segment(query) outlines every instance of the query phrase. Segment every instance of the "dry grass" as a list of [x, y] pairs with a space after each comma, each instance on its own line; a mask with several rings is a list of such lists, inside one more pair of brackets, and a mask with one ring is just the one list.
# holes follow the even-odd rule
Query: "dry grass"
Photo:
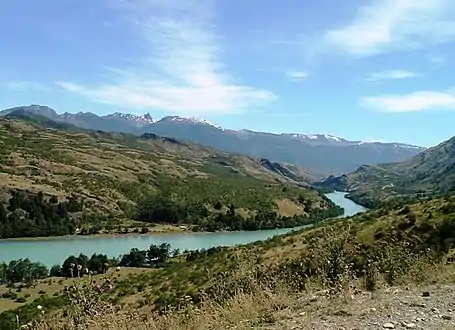
[[[18, 297], [25, 297], [30, 295], [25, 303], [20, 303], [8, 298], [0, 298], [0, 313], [7, 310], [15, 309], [26, 304], [31, 301], [35, 300], [41, 296], [40, 292], [44, 291], [47, 296], [51, 296], [56, 293], [60, 293], [64, 288], [65, 286], [69, 287], [79, 280], [69, 278], [67, 279], [59, 277], [52, 277], [37, 281], [34, 287], [26, 288], [22, 288], [20, 292], [16, 292], [17, 289], [10, 289], [17, 294]], [[131, 276], [152, 271], [150, 268], [122, 268], [118, 275], [118, 279], [122, 279]], [[0, 285], [0, 295], [10, 290], [6, 285]], [[96, 275], [92, 279], [99, 281], [104, 275]], [[114, 270], [110, 270], [107, 274], [111, 274]]]
[[[121, 309], [111, 306], [106, 306], [92, 315], [79, 318], [75, 322], [57, 315], [50, 319], [43, 320], [29, 329], [44, 330], [64, 330], [68, 329], [87, 330], [127, 330], [131, 329], [146, 330], [221, 330], [234, 329], [238, 330], [255, 329], [325, 329], [354, 328], [359, 326], [359, 321], [382, 318], [386, 321], [391, 312], [403, 307], [403, 316], [409, 307], [403, 306], [398, 298], [402, 294], [408, 300], [417, 299], [423, 290], [438, 291], [439, 300], [448, 299], [453, 289], [454, 265], [440, 266], [422, 287], [416, 287], [414, 282], [391, 288], [385, 287], [373, 293], [363, 291], [361, 283], [354, 281], [339, 294], [334, 296], [329, 294], [327, 290], [321, 290], [320, 284], [315, 281], [302, 293], [292, 292], [284, 285], [273, 291], [259, 285], [255, 286], [250, 293], [238, 292], [222, 304], [209, 299], [197, 306], [190, 304], [180, 309], [172, 309], [160, 315], [147, 306], [137, 309]], [[449, 326], [441, 325], [436, 329], [453, 329]], [[428, 283], [438, 280], [438, 286], [428, 285]], [[436, 300], [435, 306], [441, 302]], [[409, 284], [414, 287], [409, 290]]]
[[[209, 180], [224, 175], [222, 166], [217, 165], [217, 159], [227, 159], [231, 169], [239, 174], [238, 181], [247, 176], [271, 184], [276, 181], [294, 183], [291, 179], [279, 175], [265, 168], [255, 159], [238, 155], [231, 155], [221, 152], [204, 148], [199, 145], [175, 143], [160, 139], [134, 139], [130, 141], [120, 134], [74, 133], [36, 128], [20, 121], [0, 119], [0, 146], [7, 145], [6, 152], [2, 156], [6, 161], [0, 164], [0, 190], [20, 189], [35, 192], [41, 191], [48, 195], [64, 197], [74, 194], [94, 202], [92, 210], [96, 212], [114, 210], [121, 215], [117, 202], [129, 199], [118, 185], [140, 183], [143, 177], [152, 178], [152, 182], [164, 177], [182, 180], [191, 176], [201, 180]], [[279, 212], [286, 215], [301, 214], [301, 210], [290, 201], [282, 201]], [[214, 166], [219, 173], [203, 167], [208, 164]], [[311, 194], [316, 203], [320, 198], [315, 194]]]
[[288, 199], [280, 199], [275, 201], [277, 205], [277, 210], [280, 215], [287, 216], [301, 215], [305, 214], [303, 207], [298, 205], [292, 201]]
[[38, 330], [88, 329], [93, 330], [100, 330], [104, 329], [115, 330], [140, 329], [161, 330], [173, 329], [177, 330], [184, 329], [191, 330], [214, 329], [250, 329], [254, 326], [258, 326], [262, 324], [270, 324], [275, 321], [274, 314], [279, 310], [291, 307], [296, 301], [292, 295], [285, 291], [272, 293], [264, 288], [257, 287], [253, 293], [247, 294], [240, 292], [223, 304], [208, 300], [197, 307], [190, 305], [186, 308], [178, 310], [170, 310], [160, 315], [146, 307], [139, 310], [118, 310], [114, 308], [107, 308], [97, 315], [77, 321], [83, 323], [78, 326], [68, 320], [61, 322], [60, 315], [53, 319], [44, 321], [34, 328]]

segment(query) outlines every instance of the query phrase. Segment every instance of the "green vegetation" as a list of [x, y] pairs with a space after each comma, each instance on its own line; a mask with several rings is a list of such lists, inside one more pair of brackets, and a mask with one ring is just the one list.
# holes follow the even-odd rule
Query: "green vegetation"
[[[284, 286], [291, 292], [303, 292], [315, 287], [328, 290], [335, 295], [346, 290], [355, 284], [366, 290], [375, 290], [380, 287], [403, 284], [422, 283], [441, 270], [447, 262], [453, 260], [455, 251], [455, 227], [453, 221], [455, 210], [455, 196], [448, 196], [408, 205], [392, 205], [349, 218], [324, 222], [311, 229], [302, 230], [267, 240], [233, 248], [214, 248], [209, 250], [186, 252], [171, 258], [169, 247], [152, 247], [147, 251], [132, 250], [125, 260], [125, 265], [154, 266], [152, 271], [117, 280], [112, 288], [103, 292], [102, 299], [109, 304], [117, 304], [123, 301], [133, 308], [148, 306], [159, 312], [173, 308], [184, 308], [198, 305], [209, 299], [222, 305], [239, 292], [250, 293], [258, 286], [274, 291]], [[30, 319], [23, 313], [24, 320]]]
[[79, 227], [82, 234], [93, 234], [101, 232], [111, 232], [120, 226], [134, 227], [136, 231], [146, 232], [157, 224], [187, 225], [194, 230], [250, 230], [297, 226], [316, 222], [341, 214], [342, 210], [338, 208], [320, 193], [298, 181], [300, 177], [292, 171], [293, 167], [242, 156], [231, 155], [171, 139], [149, 134], [138, 137], [131, 135], [80, 130], [44, 119], [32, 117], [22, 117], [18, 120], [0, 118], [0, 206], [0, 234], [0, 238], [63, 235], [74, 234]]
[[[152, 124], [137, 128], [135, 122], [115, 116], [97, 116], [92, 113], [78, 113], [71, 116], [59, 115], [52, 109], [44, 106], [31, 105], [17, 107], [0, 112], [11, 118], [18, 118], [39, 124], [46, 127], [63, 129], [74, 131], [75, 127], [64, 122], [76, 123], [82, 127], [98, 130], [139, 134], [146, 133], [149, 137], [152, 133], [177, 139], [181, 141], [189, 141], [227, 152], [245, 154], [270, 159], [284, 163], [296, 164], [304, 168], [297, 169], [293, 166], [286, 165], [284, 171], [291, 169], [292, 176], [296, 174], [308, 180], [319, 179], [330, 174], [339, 174], [353, 171], [360, 164], [377, 164], [408, 159], [420, 152], [424, 148], [412, 148], [391, 143], [359, 144], [355, 142], [344, 141], [340, 143], [328, 140], [322, 135], [316, 140], [312, 140], [307, 137], [290, 134], [273, 134], [248, 131], [241, 134], [233, 134], [229, 131], [220, 130], [214, 126], [184, 121], [180, 123], [168, 117]], [[272, 169], [282, 172], [283, 167], [273, 162]], [[43, 120], [42, 115], [58, 120], [58, 122]]]
[[105, 255], [95, 253], [89, 258], [81, 253], [79, 256], [71, 256], [66, 259], [61, 266], [57, 265], [54, 265], [51, 270], [51, 276], [61, 276], [69, 278], [80, 277], [84, 275], [91, 274], [102, 274], [106, 273], [109, 268], [116, 265], [117, 261], [114, 259], [110, 259]]
[[[62, 265], [54, 265], [50, 270], [42, 264], [38, 262], [32, 262], [28, 259], [13, 260], [8, 263], [0, 263], [0, 285], [5, 284], [12, 287], [15, 284], [23, 284], [27, 286], [31, 286], [36, 281], [50, 276], [55, 277], [80, 277], [89, 273], [97, 274], [106, 273], [109, 268], [118, 264], [117, 259], [110, 259], [105, 255], [95, 253], [89, 258], [81, 253], [79, 256], [70, 256], [64, 261]], [[152, 245], [149, 251], [154, 251], [153, 249], [160, 251], [160, 247], [156, 247]], [[152, 257], [154, 252], [149, 252], [148, 256]], [[166, 253], [166, 258], [169, 256]]]
[[[148, 222], [161, 222], [165, 221], [170, 223], [177, 224], [184, 223], [192, 225], [195, 230], [200, 230], [213, 231], [226, 229], [229, 230], [253, 230], [294, 227], [318, 222], [331, 217], [335, 217], [343, 213], [343, 209], [335, 205], [330, 201], [326, 201], [330, 208], [326, 210], [314, 210], [308, 215], [296, 215], [292, 217], [280, 216], [274, 209], [275, 205], [272, 203], [260, 203], [265, 199], [260, 199], [254, 190], [251, 190], [249, 195], [244, 196], [246, 202], [243, 206], [258, 204], [258, 211], [252, 216], [245, 218], [236, 211], [237, 209], [235, 205], [231, 204], [227, 207], [219, 200], [215, 198], [207, 199], [205, 203], [194, 201], [187, 205], [175, 201], [166, 194], [149, 199], [143, 199], [138, 203], [137, 212], [137, 220]], [[300, 203], [305, 206], [308, 210], [311, 210], [311, 201], [308, 205], [302, 196]], [[227, 195], [223, 195], [225, 200]]]
[[74, 220], [71, 216], [71, 214], [82, 211], [83, 206], [80, 202], [70, 197], [68, 201], [59, 203], [55, 197], [46, 200], [41, 192], [36, 195], [30, 195], [25, 192], [15, 191], [11, 191], [11, 197], [8, 201], [7, 207], [0, 203], [0, 238], [25, 237], [54, 236], [74, 234], [76, 227]]
[[[128, 267], [144, 267], [157, 265], [161, 264], [170, 258], [171, 254], [171, 247], [168, 243], [163, 243], [159, 245], [151, 245], [148, 250], [142, 251], [134, 248], [128, 253], [123, 256], [118, 264], [119, 266]], [[178, 255], [178, 249], [174, 253], [173, 252], [174, 256]]]
[[[178, 258], [178, 262], [170, 262], [151, 273], [129, 278], [117, 283], [111, 297], [122, 297], [126, 295], [146, 296], [152, 299], [148, 303], [159, 310], [178, 305], [187, 295], [196, 303], [208, 295], [213, 298], [222, 299], [227, 298], [239, 289], [248, 291], [248, 283], [254, 279], [261, 279], [261, 283], [268, 286], [283, 281], [297, 290], [302, 290], [315, 281], [335, 292], [356, 279], [361, 279], [367, 288], [371, 290], [381, 285], [394, 285], [407, 280], [421, 281], [425, 275], [424, 270], [438, 264], [444, 264], [455, 250], [455, 228], [451, 211], [455, 211], [455, 197], [438, 199], [405, 207], [397, 206], [387, 208], [346, 219], [319, 224], [316, 228], [297, 232], [236, 248], [221, 248], [188, 253]], [[252, 273], [243, 274], [245, 277], [239, 278], [238, 273], [246, 263], [250, 265]], [[143, 292], [136, 289], [139, 287], [149, 288]]]
[[49, 274], [47, 267], [39, 263], [32, 262], [28, 259], [21, 259], [19, 260], [14, 260], [8, 263], [0, 263], [0, 284], [26, 283], [30, 285], [30, 284], [39, 279], [46, 278]]
[[330, 177], [323, 181], [316, 184], [317, 187], [346, 191], [351, 193], [347, 196], [358, 203], [370, 208], [376, 207], [393, 200], [405, 203], [415, 200], [447, 194], [452, 194], [455, 190], [455, 160], [454, 156], [455, 148], [455, 137], [433, 148], [431, 148], [404, 162], [384, 164], [375, 166], [362, 166], [352, 173], [338, 177]]

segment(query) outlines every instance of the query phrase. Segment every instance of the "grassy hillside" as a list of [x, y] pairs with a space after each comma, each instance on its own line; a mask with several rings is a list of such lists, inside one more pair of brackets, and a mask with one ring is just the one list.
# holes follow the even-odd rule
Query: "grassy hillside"
[[0, 111], [0, 117], [18, 113], [24, 113], [44, 116], [63, 125], [70, 124], [88, 129], [128, 133], [139, 135], [145, 133], [154, 133], [161, 136], [172, 137], [182, 141], [189, 141], [220, 150], [263, 158], [267, 158], [274, 161], [297, 164], [312, 171], [311, 176], [317, 181], [330, 174], [339, 175], [353, 171], [362, 164], [375, 164], [407, 160], [425, 149], [419, 147], [395, 143], [365, 143], [358, 141], [348, 141], [341, 138], [320, 134], [305, 135], [301, 134], [276, 134], [246, 130], [236, 131], [221, 128], [206, 122], [193, 119], [174, 116], [165, 117], [152, 123], [148, 114], [141, 117], [131, 115], [116, 113], [105, 116], [99, 116], [90, 112], [73, 114], [68, 113], [60, 114], [48, 107], [37, 105], [17, 107]]
[[149, 134], [138, 137], [132, 135], [87, 131], [65, 124], [56, 123], [48, 118], [16, 114], [18, 118], [0, 119], [0, 198], [7, 208], [0, 207], [0, 216], [10, 221], [0, 231], [0, 237], [58, 235], [73, 233], [76, 227], [82, 227], [85, 232], [97, 232], [102, 229], [114, 230], [120, 225], [138, 227], [160, 223], [191, 224], [195, 230], [242, 229], [254, 229], [292, 226], [338, 214], [339, 210], [323, 196], [306, 185], [299, 172], [293, 167], [247, 157], [233, 155]]
[[[149, 315], [143, 320], [150, 320], [149, 329], [165, 329], [165, 327], [151, 327], [159, 322], [175, 320], [183, 321], [183, 317], [199, 315], [195, 306], [216, 306], [220, 311], [231, 311], [232, 299], [241, 297], [260, 298], [256, 302], [274, 301], [274, 308], [279, 308], [278, 295], [283, 303], [292, 299], [296, 293], [308, 293], [323, 290], [334, 296], [359, 290], [375, 291], [383, 287], [405, 284], [409, 285], [425, 283], [442, 275], [445, 265], [454, 258], [455, 246], [455, 227], [452, 219], [455, 214], [455, 196], [433, 199], [412, 205], [381, 209], [346, 219], [327, 222], [312, 229], [301, 231], [236, 248], [219, 248], [184, 254], [157, 266], [153, 270], [124, 278], [109, 277], [113, 286], [98, 294], [91, 293], [91, 289], [81, 287], [86, 280], [76, 280], [76, 290], [85, 297], [85, 303], [79, 298], [68, 300], [63, 292], [61, 298], [48, 298], [44, 296], [33, 303], [12, 312], [3, 314], [1, 319], [6, 325], [16, 312], [25, 321], [33, 314], [37, 314], [36, 305], [41, 303], [48, 312], [56, 306], [70, 308], [67, 313], [77, 313], [78, 322], [93, 322], [91, 314], [83, 311], [84, 304], [95, 299], [101, 318], [97, 318], [98, 322], [111, 321], [110, 305], [121, 306], [125, 310], [134, 310], [137, 316], [138, 327], [143, 315]], [[274, 321], [272, 317], [260, 313], [262, 306], [254, 306], [258, 311], [257, 319], [247, 319], [245, 328]], [[163, 317], [153, 313], [168, 310]], [[237, 310], [236, 318], [242, 318], [241, 310]], [[47, 329], [61, 329], [56, 325]]]
[[[379, 285], [379, 277], [387, 284], [392, 285], [409, 276], [424, 276], [410, 272], [412, 268], [425, 260], [441, 261], [452, 258], [455, 246], [455, 227], [453, 223], [453, 217], [455, 213], [455, 197], [446, 197], [412, 205], [393, 208], [385, 208], [346, 219], [328, 222], [309, 230], [304, 230], [237, 248], [215, 249], [195, 254], [191, 253], [146, 276], [131, 277], [119, 283], [113, 291], [113, 297], [135, 296], [137, 301], [148, 297], [147, 304], [152, 305], [159, 309], [178, 304], [183, 297], [188, 296], [196, 302], [202, 300], [205, 293], [220, 298], [231, 293], [237, 288], [248, 289], [248, 281], [259, 278], [270, 285], [282, 280], [302, 290], [314, 280], [321, 281], [329, 287], [335, 290], [352, 276], [352, 279], [366, 276], [365, 280], [378, 281], [367, 285]], [[240, 279], [238, 271], [243, 269], [245, 262], [253, 268]], [[372, 271], [377, 275], [377, 279], [368, 279]]]
[[318, 185], [322, 187], [349, 191], [351, 198], [367, 206], [374, 206], [381, 202], [389, 200], [393, 198], [410, 198], [423, 196], [442, 194], [454, 191], [455, 187], [455, 137], [423, 152], [409, 160], [403, 162], [386, 164], [375, 166], [363, 166], [354, 172], [338, 177], [330, 177]]

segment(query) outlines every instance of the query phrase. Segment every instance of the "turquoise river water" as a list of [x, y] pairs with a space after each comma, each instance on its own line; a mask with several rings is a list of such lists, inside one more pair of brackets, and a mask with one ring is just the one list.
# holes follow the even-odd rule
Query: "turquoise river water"
[[[116, 257], [127, 252], [132, 248], [146, 249], [152, 244], [169, 243], [173, 249], [187, 250], [204, 249], [216, 246], [230, 246], [258, 241], [295, 230], [287, 228], [270, 230], [206, 233], [180, 233], [115, 236], [98, 237], [78, 236], [32, 240], [0, 240], [0, 263], [21, 258], [28, 258], [33, 261], [39, 261], [49, 267], [53, 265], [62, 263], [68, 256], [82, 253], [89, 256], [95, 253], [101, 253], [112, 257]], [[346, 198], [345, 193], [335, 192], [325, 195], [346, 210], [344, 216], [350, 216], [367, 209]]]

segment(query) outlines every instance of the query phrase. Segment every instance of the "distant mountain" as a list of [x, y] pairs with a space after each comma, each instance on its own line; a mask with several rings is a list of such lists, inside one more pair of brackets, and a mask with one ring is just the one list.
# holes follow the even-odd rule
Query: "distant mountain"
[[47, 117], [53, 120], [67, 123], [87, 129], [98, 130], [109, 132], [120, 132], [136, 134], [140, 132], [140, 128], [155, 122], [149, 114], [138, 116], [130, 114], [124, 114], [118, 112], [104, 116], [99, 116], [89, 112], [80, 112], [75, 114], [67, 113], [67, 112], [60, 115], [54, 110], [46, 106], [34, 105], [26, 106], [17, 107], [0, 111], [0, 116], [5, 116], [13, 112], [22, 111]]
[[235, 130], [227, 129], [204, 120], [174, 116], [165, 117], [160, 120], [155, 120], [148, 114], [140, 116], [118, 113], [102, 116], [91, 113], [64, 114], [58, 115], [54, 110], [44, 106], [33, 105], [8, 109], [0, 112], [0, 116], [5, 115], [14, 111], [21, 110], [45, 116], [54, 120], [72, 124], [84, 128], [89, 129], [137, 134], [150, 133], [193, 142], [225, 151], [244, 154], [267, 159], [278, 162], [295, 164], [307, 168], [321, 178], [330, 174], [337, 175], [353, 171], [360, 166], [403, 161], [416, 155], [426, 149], [416, 146], [398, 143], [390, 143], [351, 141], [335, 136], [324, 134], [292, 134], [288, 133], [278, 134], [259, 132], [248, 130]]
[[431, 148], [404, 162], [384, 164], [375, 166], [361, 166], [355, 171], [349, 174], [336, 177], [332, 176], [317, 185], [326, 188], [349, 191], [354, 199], [371, 203], [393, 197], [399, 196], [428, 195], [444, 193], [455, 191], [455, 136], [435, 147]]

